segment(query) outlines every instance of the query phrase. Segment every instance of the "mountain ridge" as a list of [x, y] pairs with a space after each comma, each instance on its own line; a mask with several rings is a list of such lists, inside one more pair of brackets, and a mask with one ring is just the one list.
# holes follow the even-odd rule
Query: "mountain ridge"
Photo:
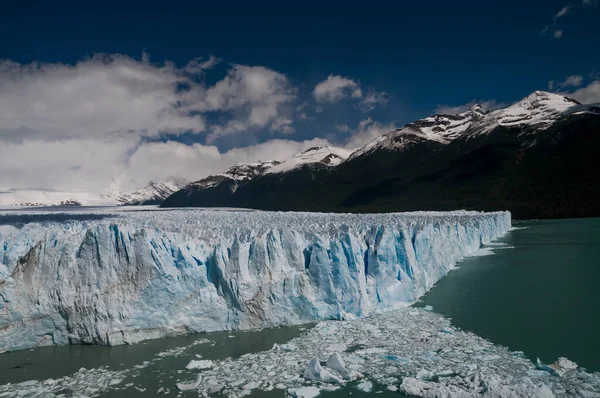
[[543, 218], [600, 215], [600, 206], [588, 202], [598, 193], [595, 187], [600, 180], [600, 166], [594, 151], [600, 148], [600, 107], [596, 105], [583, 105], [567, 97], [541, 91], [536, 91], [515, 104], [502, 109], [488, 111], [477, 105], [466, 111], [455, 115], [432, 115], [386, 133], [351, 153], [347, 159], [329, 167], [302, 166], [280, 173], [262, 173], [237, 185], [235, 192], [216, 185], [205, 189], [178, 191], [165, 200], [162, 207], [213, 206], [246, 207], [267, 210], [293, 210], [351, 212], [369, 212], [466, 209], [471, 210], [512, 210], [516, 218]]

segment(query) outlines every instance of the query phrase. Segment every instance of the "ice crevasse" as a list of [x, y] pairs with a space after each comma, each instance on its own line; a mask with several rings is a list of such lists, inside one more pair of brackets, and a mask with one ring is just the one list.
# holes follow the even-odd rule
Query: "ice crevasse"
[[413, 303], [453, 268], [458, 260], [506, 233], [512, 225], [509, 212], [430, 212], [383, 214], [333, 214], [184, 210], [124, 212], [107, 210], [88, 214], [49, 214], [0, 216], [0, 352], [54, 344], [98, 344], [115, 345], [182, 333], [247, 329], [304, 323], [318, 320], [361, 317]]

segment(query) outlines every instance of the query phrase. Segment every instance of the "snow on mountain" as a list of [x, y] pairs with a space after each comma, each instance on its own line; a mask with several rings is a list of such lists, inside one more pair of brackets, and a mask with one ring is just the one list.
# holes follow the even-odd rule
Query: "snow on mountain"
[[0, 189], [0, 206], [36, 207], [53, 206], [75, 206], [85, 204], [99, 204], [103, 201], [97, 196], [87, 192], [69, 191], [56, 191], [36, 189]]
[[325, 146], [316, 146], [299, 153], [287, 160], [267, 170], [266, 173], [279, 173], [289, 171], [305, 165], [310, 165], [312, 164], [326, 166], [336, 166], [349, 157], [352, 151], [344, 148]]
[[186, 186], [189, 182], [181, 178], [174, 177], [170, 177], [166, 180], [157, 182], [151, 181], [144, 187], [130, 192], [125, 192], [121, 187], [122, 176], [117, 176], [112, 179], [110, 186], [102, 192], [101, 196], [106, 204], [121, 205], [144, 205], [159, 204], [170, 195]]
[[116, 198], [120, 205], [145, 205], [160, 204], [170, 195], [186, 186], [189, 182], [183, 179], [174, 177], [171, 177], [166, 180], [158, 182], [151, 181], [144, 187], [130, 193], [122, 193]]
[[451, 269], [458, 260], [508, 231], [511, 225], [511, 213], [435, 212], [376, 214], [342, 214], [183, 210], [129, 211], [118, 209], [47, 213], [7, 212], [0, 218], [0, 352], [53, 344], [86, 343], [117, 345], [182, 333], [248, 329], [311, 322], [316, 320], [361, 317], [413, 303]]
[[224, 183], [232, 183], [230, 189], [235, 192], [239, 184], [253, 179], [261, 175], [277, 173], [283, 173], [308, 165], [316, 165], [324, 167], [332, 167], [338, 165], [347, 158], [353, 152], [349, 149], [327, 146], [316, 146], [308, 149], [295, 155], [291, 158], [284, 161], [268, 161], [255, 163], [239, 164], [233, 166], [221, 174], [212, 175], [198, 181], [191, 183], [187, 188], [191, 190], [200, 190], [215, 187]]
[[482, 124], [481, 132], [486, 132], [498, 126], [534, 125], [538, 128], [543, 129], [551, 124], [570, 108], [581, 104], [575, 100], [561, 95], [540, 91], [536, 91], [520, 101], [506, 108], [490, 112], [484, 120]]
[[264, 162], [241, 164], [234, 165], [221, 174], [212, 175], [198, 181], [191, 183], [189, 187], [194, 187], [199, 189], [203, 189], [213, 187], [226, 181], [243, 182], [254, 178], [257, 176], [262, 174], [273, 167], [278, 165], [282, 162], [276, 161], [267, 161]]
[[354, 158], [379, 149], [396, 150], [401, 150], [411, 144], [420, 141], [431, 141], [445, 144], [457, 138], [461, 137], [487, 133], [499, 126], [508, 126], [527, 125], [542, 129], [546, 128], [572, 108], [581, 105], [573, 99], [560, 95], [542, 91], [536, 91], [524, 99], [506, 108], [492, 111], [486, 110], [480, 105], [475, 105], [465, 112], [454, 115], [438, 114], [410, 123], [399, 129], [392, 131], [377, 138], [356, 151], [350, 157]]

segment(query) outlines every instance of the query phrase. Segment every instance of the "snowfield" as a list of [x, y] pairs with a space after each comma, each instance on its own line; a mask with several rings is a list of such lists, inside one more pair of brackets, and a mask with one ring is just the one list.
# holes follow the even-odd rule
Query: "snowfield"
[[349, 319], [366, 316], [413, 303], [453, 268], [458, 260], [510, 230], [511, 220], [509, 212], [487, 213], [471, 212], [387, 214], [333, 214], [265, 212], [220, 210], [160, 210], [81, 209], [65, 213], [15, 211], [0, 213], [0, 352], [47, 345], [88, 343], [114, 345], [191, 332], [249, 329], [303, 323], [327, 319]]

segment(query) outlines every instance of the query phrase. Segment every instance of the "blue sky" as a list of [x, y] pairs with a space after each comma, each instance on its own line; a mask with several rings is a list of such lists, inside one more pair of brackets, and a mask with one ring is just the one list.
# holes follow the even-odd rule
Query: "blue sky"
[[[162, 169], [192, 178], [191, 163], [199, 177], [237, 161], [250, 161], [257, 157], [283, 157], [315, 138], [337, 145], [355, 146], [390, 128], [433, 113], [477, 101], [492, 106], [514, 102], [538, 89], [561, 91], [591, 102], [600, 101], [599, 71], [600, 5], [594, 0], [500, 1], [446, 1], [342, 3], [316, 2], [287, 3], [279, 2], [154, 2], [124, 4], [108, 1], [94, 6], [80, 2], [40, 2], [34, 6], [18, 1], [4, 0], [0, 17], [0, 80], [0, 103], [13, 112], [11, 122], [0, 122], [0, 139], [11, 144], [11, 153], [34, 141], [40, 149], [63, 143], [67, 152], [88, 140], [124, 148], [119, 158], [97, 159], [116, 165], [101, 176], [84, 159], [54, 166], [57, 160], [40, 161], [35, 170], [52, 170], [66, 188], [89, 189], [88, 180], [99, 186], [120, 167], [129, 168], [127, 179], [138, 183], [154, 174], [132, 171], [133, 157], [146, 143], [169, 143], [184, 158], [195, 143], [194, 162]], [[22, 169], [17, 171], [21, 187], [42, 184]], [[255, 149], [274, 140], [286, 142], [290, 150]], [[197, 151], [213, 151], [209, 167], [197, 162]], [[224, 156], [235, 148], [253, 148], [253, 154]], [[141, 97], [152, 98], [135, 108], [125, 113], [128, 104]], [[17, 178], [0, 180], [0, 186], [15, 186]], [[173, 102], [187, 106], [171, 113]], [[162, 147], [160, 156], [175, 156]], [[141, 70], [145, 76], [126, 80]]]

